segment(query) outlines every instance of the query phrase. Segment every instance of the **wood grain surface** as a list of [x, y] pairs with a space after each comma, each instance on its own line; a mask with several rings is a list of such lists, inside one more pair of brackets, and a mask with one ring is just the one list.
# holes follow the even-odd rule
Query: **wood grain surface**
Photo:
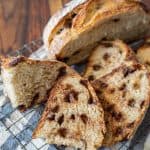
[[23, 46], [23, 44], [27, 43], [33, 40], [40, 38], [42, 34], [43, 29], [49, 18], [52, 14], [62, 7], [65, 3], [69, 1], [70, 0], [0, 0], [0, 54], [6, 54], [13, 50], [16, 50]]
[[[52, 15], [59, 9], [64, 6], [64, 4], [70, 1], [71, 0], [0, 0], [0, 54], [7, 54], [13, 50], [16, 50], [20, 48], [26, 43], [30, 42], [37, 39], [41, 37], [43, 29], [49, 18]], [[149, 5], [150, 7], [150, 0], [145, 0]]]

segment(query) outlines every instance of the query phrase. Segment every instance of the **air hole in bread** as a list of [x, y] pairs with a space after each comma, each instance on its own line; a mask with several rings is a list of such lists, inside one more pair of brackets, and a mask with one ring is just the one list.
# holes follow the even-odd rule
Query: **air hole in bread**
[[101, 69], [101, 65], [96, 64], [94, 65], [93, 66], [93, 70], [96, 71], [100, 70]]
[[123, 129], [120, 127], [118, 127], [114, 133], [115, 136], [118, 136], [122, 134], [123, 133]]
[[38, 99], [39, 99], [39, 93], [36, 93], [33, 98], [31, 102], [30, 107], [36, 104]]
[[81, 114], [80, 117], [83, 123], [86, 124], [88, 120], [88, 116], [87, 118], [86, 114]]
[[60, 34], [64, 29], [65, 28], [60, 28], [57, 32], [56, 34]]
[[103, 56], [103, 58], [106, 62], [110, 57], [111, 56], [107, 53], [106, 52]]
[[51, 109], [51, 110], [53, 113], [57, 113], [59, 110], [59, 105], [56, 105], [56, 106]]
[[65, 99], [65, 102], [71, 103], [78, 100], [78, 95], [79, 93], [73, 90], [71, 90], [71, 91], [67, 93], [64, 99]]
[[141, 110], [142, 109], [145, 103], [145, 101], [142, 101], [140, 105]]
[[123, 99], [126, 95], [126, 93], [125, 89], [122, 93], [122, 94]]
[[127, 128], [133, 128], [134, 126], [134, 122], [130, 123], [127, 125]]
[[134, 107], [135, 103], [135, 100], [134, 99], [130, 99], [128, 102], [128, 106], [133, 107]]
[[58, 119], [57, 121], [60, 126], [64, 121], [64, 115], [62, 114]]
[[48, 116], [48, 120], [52, 121], [55, 120], [55, 114], [49, 114]]
[[125, 90], [126, 86], [126, 84], [124, 82], [119, 88], [120, 92], [121, 91]]
[[66, 137], [67, 133], [67, 129], [65, 128], [62, 128], [58, 129], [58, 134], [62, 137]]
[[67, 28], [71, 28], [72, 26], [72, 18], [68, 18], [65, 20], [64, 27]]
[[90, 81], [92, 81], [96, 78], [92, 75], [91, 75], [87, 77], [89, 78], [87, 79]]
[[75, 120], [75, 115], [73, 113], [70, 117], [70, 119]]
[[113, 18], [113, 22], [119, 22], [121, 20], [119, 18], [115, 18], [114, 20]]

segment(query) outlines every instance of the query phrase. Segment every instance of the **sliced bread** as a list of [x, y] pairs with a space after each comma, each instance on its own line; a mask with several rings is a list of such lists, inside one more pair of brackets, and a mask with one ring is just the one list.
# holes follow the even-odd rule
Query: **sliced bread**
[[103, 42], [96, 48], [93, 51], [90, 56], [88, 60], [88, 62], [84, 75], [87, 78], [91, 81], [92, 80], [98, 79], [103, 76], [110, 73], [115, 69], [119, 67], [121, 65], [132, 60], [132, 62], [135, 58], [135, 57], [131, 49], [125, 44], [122, 41], [118, 40], [114, 40], [116, 41], [111, 41]]
[[49, 52], [49, 58], [53, 59], [57, 58], [58, 60], [62, 60], [70, 64], [78, 63], [82, 61], [89, 56], [90, 52], [96, 44], [102, 40], [110, 40], [119, 39], [127, 41], [132, 41], [140, 38], [144, 36], [149, 33], [150, 29], [149, 22], [150, 24], [150, 14], [148, 10], [143, 3], [135, 0], [91, 0], [86, 0], [78, 1], [78, 0], [70, 4], [72, 5], [67, 5], [64, 9], [59, 12], [50, 19], [44, 31], [43, 38], [45, 45]]
[[132, 137], [132, 136], [141, 122], [148, 107], [149, 107], [150, 91], [150, 81], [148, 76], [148, 72], [143, 65], [137, 63], [133, 63], [133, 64], [128, 66], [124, 65], [121, 66], [115, 70], [114, 70], [109, 74], [101, 78], [92, 81], [92, 84], [96, 92], [103, 107], [105, 116], [104, 116], [106, 124], [106, 130], [107, 130], [106, 134], [104, 138], [103, 145], [108, 146], [109, 146], [121, 141], [127, 140]]
[[49, 95], [50, 90], [58, 78], [68, 73], [69, 74], [76, 73], [72, 69], [63, 63], [62, 62], [54, 61], [45, 61], [33, 60], [20, 56], [19, 57], [13, 58], [6, 58], [2, 59], [1, 73], [3, 80], [6, 92], [12, 103], [13, 108], [14, 107], [18, 107], [23, 110], [34, 105], [36, 105], [46, 101]]
[[71, 147], [79, 148], [83, 150], [95, 150], [101, 146], [103, 140], [103, 136], [105, 132], [104, 118], [103, 110], [95, 93], [95, 92], [87, 80], [85, 80], [79, 76], [68, 76], [68, 75], [61, 78], [56, 84], [50, 93], [50, 96], [43, 114], [38, 124], [38, 125], [33, 134], [33, 138], [44, 138], [50, 144], [64, 145]]

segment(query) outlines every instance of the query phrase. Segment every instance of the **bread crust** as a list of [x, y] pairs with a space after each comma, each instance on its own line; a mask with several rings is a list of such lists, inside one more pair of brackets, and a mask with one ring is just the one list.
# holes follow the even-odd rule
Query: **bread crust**
[[[67, 57], [71, 57], [75, 53], [74, 52], [82, 50], [89, 45], [93, 44], [93, 43], [101, 41], [105, 36], [104, 34], [104, 37], [93, 37], [93, 35], [97, 33], [94, 29], [98, 27], [102, 29], [104, 25], [107, 26], [112, 20], [116, 23], [119, 21], [115, 18], [117, 18], [123, 15], [125, 16], [127, 13], [129, 17], [131, 15], [134, 13], [138, 13], [143, 15], [142, 19], [139, 21], [141, 26], [141, 30], [137, 29], [137, 26], [135, 23], [135, 28], [137, 31], [130, 32], [131, 35], [129, 37], [125, 32], [124, 34], [120, 33], [119, 32], [116, 36], [114, 32], [111, 36], [107, 35], [108, 40], [111, 40], [115, 38], [119, 38], [123, 40], [130, 41], [135, 40], [142, 37], [147, 33], [148, 27], [148, 20], [150, 20], [149, 12], [146, 12], [140, 2], [134, 1], [130, 1], [124, 0], [120, 1], [112, 0], [114, 1], [106, 0], [107, 1], [101, 0], [89, 0], [87, 1], [83, 1], [85, 2], [80, 5], [78, 5], [68, 13], [66, 15], [62, 20], [58, 21], [59, 23], [53, 27], [53, 31], [55, 32], [49, 32], [47, 26], [45, 30], [44, 29], [44, 34], [49, 35], [49, 39], [47, 36], [43, 36], [47, 38], [44, 38], [45, 44], [49, 52], [49, 58], [52, 59], [59, 58], [64, 59]], [[80, 60], [76, 60], [75, 64], [76, 63], [80, 62]], [[70, 27], [66, 26], [67, 21]], [[125, 30], [129, 31], [128, 27], [127, 26]], [[52, 24], [52, 22], [50, 19], [50, 23], [48, 24]], [[133, 18], [136, 20], [137, 22], [137, 18]], [[92, 30], [93, 34], [90, 34]], [[131, 23], [134, 24], [134, 22]], [[89, 38], [86, 37], [89, 36]], [[133, 29], [134, 31], [134, 26]], [[111, 34], [111, 29], [110, 32]], [[98, 31], [97, 34], [99, 33]], [[102, 32], [101, 33], [103, 36]]]

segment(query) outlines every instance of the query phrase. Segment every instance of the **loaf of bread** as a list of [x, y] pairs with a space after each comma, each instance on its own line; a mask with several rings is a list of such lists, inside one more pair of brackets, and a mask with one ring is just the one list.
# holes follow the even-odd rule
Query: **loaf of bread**
[[72, 69], [63, 63], [62, 62], [54, 61], [45, 61], [33, 60], [25, 58], [26, 57], [18, 56], [20, 57], [12, 58], [6, 58], [2, 60], [2, 67], [1, 65], [2, 70], [1, 72], [4, 84], [5, 89], [9, 98], [10, 98], [13, 107], [18, 107], [22, 110], [24, 110], [29, 107], [39, 104], [47, 100], [50, 90], [54, 84], [57, 79], [61, 76], [68, 73], [69, 74], [76, 73]]
[[108, 40], [119, 39], [127, 41], [132, 41], [140, 38], [144, 36], [149, 33], [150, 29], [149, 22], [150, 24], [150, 15], [148, 10], [141, 2], [134, 0], [90, 0], [76, 0], [52, 17], [45, 28], [43, 35], [43, 38], [45, 45], [49, 52], [49, 58], [54, 59], [56, 58], [69, 64], [73, 64], [78, 63], [82, 61], [88, 57], [93, 48], [97, 46], [98, 43], [102, 40]]
[[145, 44], [137, 50], [137, 56], [138, 60], [146, 66], [149, 71], [150, 71], [150, 38], [149, 38], [145, 40]]
[[117, 68], [121, 65], [127, 62], [128, 63], [130, 62], [128, 61], [135, 59], [134, 57], [135, 57], [132, 51], [126, 44], [119, 40], [117, 40], [113, 41], [101, 42], [101, 44], [93, 50], [88, 60], [88, 62], [84, 75], [87, 78], [91, 81], [106, 75], [107, 74], [111, 73], [113, 70]]
[[111, 73], [103, 77], [92, 82], [92, 84], [94, 88], [95, 89], [100, 101], [102, 104], [104, 110], [106, 126], [107, 131], [105, 136], [104, 138], [103, 145], [109, 146], [121, 141], [127, 140], [132, 137], [132, 136], [137, 128], [141, 122], [147, 109], [149, 105], [150, 93], [150, 83], [147, 70], [141, 65], [137, 63], [134, 64], [129, 66], [121, 66], [115, 70]]
[[129, 47], [121, 41], [117, 40], [112, 42], [103, 42], [94, 50], [89, 58], [88, 64], [84, 76], [89, 79], [97, 94], [104, 110], [104, 117], [106, 125], [106, 134], [104, 137], [103, 146], [109, 146], [121, 141], [129, 139], [134, 133], [141, 121], [149, 105], [150, 93], [150, 81], [147, 70], [143, 65], [139, 64], [137, 60], [135, 55]]
[[70, 76], [68, 75], [63, 77], [59, 80], [51, 91], [50, 96], [43, 114], [38, 124], [38, 125], [33, 134], [33, 138], [44, 138], [47, 142], [51, 144], [64, 145], [71, 147], [79, 148], [82, 150], [95, 150], [101, 146], [105, 132], [104, 116], [103, 110], [96, 95], [94, 90], [91, 86], [87, 80], [85, 80], [78, 75]]

